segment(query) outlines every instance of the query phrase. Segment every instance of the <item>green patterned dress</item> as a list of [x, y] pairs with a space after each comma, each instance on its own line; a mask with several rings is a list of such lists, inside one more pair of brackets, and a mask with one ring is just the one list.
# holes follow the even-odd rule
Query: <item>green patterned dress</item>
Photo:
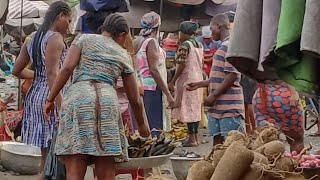
[[64, 95], [55, 151], [57, 155], [64, 155], [83, 154], [95, 156], [114, 156], [117, 161], [123, 161], [128, 159], [127, 144], [121, 119], [117, 94], [115, 88], [117, 80], [122, 74], [129, 74], [133, 73], [132, 61], [126, 50], [120, 46], [110, 38], [99, 35], [86, 34], [84, 35], [78, 35], [72, 44], [81, 48], [81, 54], [80, 61], [74, 72], [72, 85], [68, 87]]

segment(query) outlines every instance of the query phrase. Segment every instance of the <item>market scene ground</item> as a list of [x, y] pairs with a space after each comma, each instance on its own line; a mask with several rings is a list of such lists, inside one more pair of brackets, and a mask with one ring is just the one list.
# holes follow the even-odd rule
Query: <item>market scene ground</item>
[[[201, 131], [204, 136], [202, 136], [203, 139], [208, 141], [208, 143], [200, 145], [199, 147], [183, 148], [178, 148], [174, 151], [179, 152], [185, 150], [192, 152], [196, 152], [200, 155], [204, 156], [208, 154], [211, 148], [212, 138], [206, 137], [206, 131], [207, 130], [203, 129]], [[37, 176], [29, 176], [15, 175], [14, 173], [10, 172], [2, 171], [1, 173], [0, 171], [0, 176], [1, 180], [37, 180]], [[154, 169], [154, 173], [160, 173], [164, 174], [164, 176], [169, 178], [171, 180], [176, 180], [176, 178], [173, 172], [172, 165], [171, 163], [168, 163], [164, 165]], [[310, 143], [315, 146], [315, 150], [316, 152], [319, 146], [320, 148], [320, 144], [318, 138], [309, 136], [310, 132], [314, 132], [317, 128], [312, 128], [310, 131], [306, 132], [306, 137], [305, 141], [306, 145]], [[93, 175], [92, 172], [92, 168], [88, 167], [88, 170], [86, 175], [85, 180], [91, 180]], [[289, 149], [289, 145], [286, 145], [287, 150]], [[125, 178], [121, 178], [121, 176], [119, 176], [119, 180]]]
[[135, 0], [106, 0], [102, 1], [88, 0], [0, 0], [0, 42], [0, 180], [121, 180], [301, 180], [320, 179], [320, 33], [320, 0]]

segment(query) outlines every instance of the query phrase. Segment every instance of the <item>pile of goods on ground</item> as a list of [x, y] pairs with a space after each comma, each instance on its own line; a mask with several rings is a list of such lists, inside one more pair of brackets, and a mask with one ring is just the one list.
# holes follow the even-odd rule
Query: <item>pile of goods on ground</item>
[[158, 139], [157, 137], [151, 138], [144, 138], [140, 136], [138, 132], [135, 133], [127, 137], [129, 145], [128, 149], [129, 157], [132, 158], [137, 158], [155, 156], [171, 154], [177, 145], [175, 144], [173, 139], [167, 137], [163, 134], [160, 135]]
[[[310, 147], [304, 149], [301, 153], [297, 154], [297, 153], [292, 157], [285, 154], [285, 146], [280, 140], [278, 131], [273, 126], [268, 126], [258, 130], [256, 134], [252, 137], [248, 137], [239, 131], [230, 131], [224, 143], [219, 145], [215, 146], [210, 154], [206, 159], [194, 163], [189, 170], [187, 180], [265, 180], [305, 180], [298, 167], [299, 161], [310, 159], [310, 156], [303, 155]], [[317, 156], [315, 156], [314, 162], [318, 163]], [[306, 165], [306, 160], [302, 164]]]
[[165, 132], [166, 136], [168, 136], [170, 138], [175, 140], [176, 141], [181, 141], [187, 138], [188, 134], [188, 130], [186, 126], [187, 125], [178, 121], [173, 121], [172, 125], [172, 129], [171, 131]]

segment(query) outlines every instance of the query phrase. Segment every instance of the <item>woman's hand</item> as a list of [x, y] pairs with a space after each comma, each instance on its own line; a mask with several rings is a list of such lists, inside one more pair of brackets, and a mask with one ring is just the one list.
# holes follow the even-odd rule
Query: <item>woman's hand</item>
[[187, 84], [188, 85], [186, 89], [189, 91], [193, 91], [198, 89], [200, 87], [198, 82], [196, 82]]
[[138, 88], [140, 96], [144, 96], [144, 90], [143, 86], [141, 86]]
[[298, 105], [299, 103], [299, 93], [296, 91], [292, 93], [290, 99], [290, 106], [294, 106], [293, 107]]
[[171, 81], [168, 85], [169, 91], [174, 92], [175, 90], [174, 83], [172, 82]]
[[150, 135], [150, 129], [145, 125], [147, 124], [142, 124], [144, 125], [138, 125], [138, 130], [141, 136], [144, 137], [149, 137]]
[[211, 94], [212, 95], [207, 96], [204, 101], [204, 105], [208, 107], [210, 107], [214, 105], [217, 99], [215, 95]]
[[168, 106], [168, 108], [172, 108], [171, 109], [175, 108], [175, 101], [173, 97], [171, 96], [173, 95], [169, 95], [167, 98]]
[[50, 116], [54, 116], [55, 105], [53, 101], [46, 101], [44, 108], [45, 117], [48, 122], [50, 120]]

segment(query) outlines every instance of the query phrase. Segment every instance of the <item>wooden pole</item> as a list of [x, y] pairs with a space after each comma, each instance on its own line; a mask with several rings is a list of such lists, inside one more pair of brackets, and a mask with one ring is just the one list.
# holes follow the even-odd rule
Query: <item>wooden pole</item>
[[[21, 0], [21, 11], [20, 16], [21, 14], [20, 21], [21, 19], [20, 26], [20, 48], [22, 47], [23, 41], [22, 32], [23, 34], [23, 9], [24, 5], [23, 4], [23, 0]], [[21, 110], [22, 106], [22, 102], [21, 89], [21, 80], [19, 77], [18, 82], [18, 110]]]

